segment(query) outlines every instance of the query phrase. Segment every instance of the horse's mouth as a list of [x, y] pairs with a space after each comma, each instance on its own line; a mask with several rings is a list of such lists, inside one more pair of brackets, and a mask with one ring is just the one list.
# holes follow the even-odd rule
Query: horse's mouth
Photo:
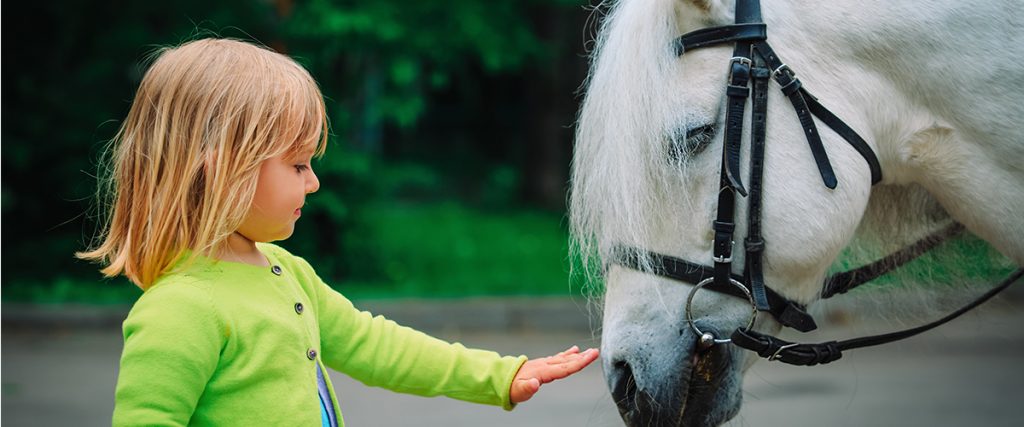
[[730, 364], [729, 351], [722, 348], [702, 353], [697, 351], [692, 358], [692, 367], [689, 381], [685, 389], [684, 395], [679, 398], [681, 403], [677, 426], [696, 427], [717, 426], [729, 418], [720, 419], [715, 415], [721, 413], [722, 408], [718, 408], [718, 396]]
[[722, 392], [721, 388], [727, 384], [725, 379], [729, 374], [730, 361], [729, 351], [722, 349], [701, 354], [695, 353], [690, 359], [689, 380], [680, 386], [679, 393], [673, 398], [674, 402], [659, 401], [643, 390], [638, 390], [632, 380], [622, 386], [627, 388], [619, 395], [628, 396], [624, 401], [617, 402], [621, 416], [627, 426], [636, 427], [644, 426], [665, 427], [698, 427], [717, 426], [731, 418], [739, 408], [718, 408]]

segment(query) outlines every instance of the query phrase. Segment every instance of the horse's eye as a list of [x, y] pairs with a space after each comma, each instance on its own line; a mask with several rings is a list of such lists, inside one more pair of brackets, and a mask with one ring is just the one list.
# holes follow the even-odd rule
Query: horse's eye
[[677, 135], [672, 138], [671, 156], [676, 159], [681, 158], [688, 158], [698, 155], [710, 145], [716, 132], [716, 125], [712, 123], [698, 126], [686, 130], [684, 138], [680, 138], [681, 135]]

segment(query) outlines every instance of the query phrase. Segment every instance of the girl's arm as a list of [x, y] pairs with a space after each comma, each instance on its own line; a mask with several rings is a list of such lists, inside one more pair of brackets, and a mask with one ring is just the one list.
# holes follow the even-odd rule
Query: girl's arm
[[142, 295], [123, 324], [124, 342], [116, 391], [113, 426], [183, 426], [188, 424], [203, 391], [218, 362], [224, 330], [220, 324], [206, 290], [189, 283], [170, 283], [150, 289]]
[[368, 385], [381, 387], [400, 392], [426, 396], [442, 395], [471, 402], [489, 404], [511, 409], [514, 405], [510, 398], [510, 387], [516, 373], [526, 360], [525, 356], [503, 357], [492, 351], [469, 349], [457, 343], [451, 344], [407, 327], [403, 327], [388, 319], [355, 309], [347, 299], [317, 279], [318, 317], [321, 335], [322, 358], [327, 365]]

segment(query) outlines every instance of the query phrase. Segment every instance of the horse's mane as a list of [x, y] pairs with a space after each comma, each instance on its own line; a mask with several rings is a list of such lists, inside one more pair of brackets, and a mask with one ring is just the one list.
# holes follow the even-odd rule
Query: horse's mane
[[602, 259], [607, 260], [615, 244], [643, 245], [649, 242], [659, 215], [663, 214], [666, 184], [671, 178], [673, 169], [684, 167], [684, 155], [673, 165], [668, 160], [669, 139], [675, 137], [669, 126], [684, 118], [685, 107], [678, 98], [669, 95], [673, 82], [678, 78], [678, 67], [670, 43], [677, 30], [674, 6], [672, 1], [643, 1], [624, 6], [623, 2], [613, 5], [601, 26], [592, 56], [591, 70], [586, 83], [587, 91], [580, 110], [572, 168], [570, 207], [571, 230], [574, 237], [574, 249], [588, 266], [599, 267]]

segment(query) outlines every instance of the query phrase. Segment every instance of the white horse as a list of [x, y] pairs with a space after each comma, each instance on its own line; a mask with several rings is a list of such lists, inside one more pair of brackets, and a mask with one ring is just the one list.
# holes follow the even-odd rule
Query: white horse
[[[828, 128], [818, 125], [839, 184], [833, 191], [824, 187], [793, 108], [774, 82], [769, 90], [763, 209], [765, 283], [786, 298], [808, 305], [818, 299], [826, 270], [856, 234], [865, 232], [906, 241], [942, 224], [957, 220], [1020, 266], [1024, 263], [1024, 70], [1015, 52], [1024, 44], [1024, 5], [1021, 1], [763, 0], [761, 6], [769, 43], [821, 102], [862, 136], [878, 155], [884, 180], [873, 188], [865, 159]], [[623, 0], [612, 6], [599, 31], [578, 125], [570, 210], [577, 250], [603, 270], [605, 284], [602, 352], [604, 372], [626, 422], [631, 425], [719, 425], [738, 413], [743, 373], [757, 357], [733, 346], [715, 346], [712, 356], [696, 352], [694, 334], [687, 328], [685, 305], [693, 285], [614, 265], [613, 249], [624, 245], [709, 264], [721, 158], [726, 75], [733, 44], [704, 48], [676, 55], [672, 40], [695, 29], [733, 23], [734, 0]], [[749, 316], [750, 306], [738, 298], [707, 292], [694, 301], [693, 311], [699, 310], [714, 324], [739, 326]], [[746, 201], [737, 195], [737, 236], [745, 235]], [[755, 329], [773, 334], [781, 328], [770, 316], [759, 316]], [[700, 369], [704, 358], [717, 357], [715, 370]], [[743, 250], [736, 250], [733, 273], [743, 265]], [[749, 126], [745, 126], [743, 157], [748, 158]]]

